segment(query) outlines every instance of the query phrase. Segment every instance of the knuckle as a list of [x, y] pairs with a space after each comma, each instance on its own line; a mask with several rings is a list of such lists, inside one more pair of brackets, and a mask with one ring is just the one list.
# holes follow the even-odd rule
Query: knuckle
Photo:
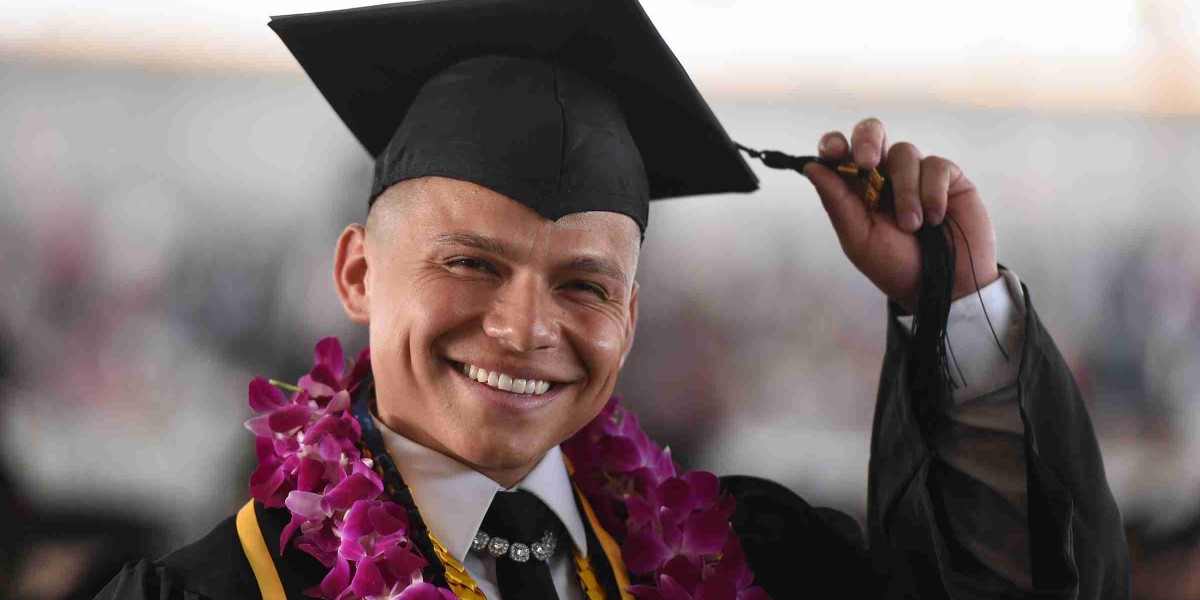
[[890, 151], [892, 154], [896, 154], [907, 157], [914, 156], [920, 156], [919, 149], [912, 143], [905, 141], [900, 141], [891, 146]]
[[936, 155], [931, 155], [922, 160], [928, 166], [939, 170], [952, 171], [955, 167], [954, 163], [944, 157]]

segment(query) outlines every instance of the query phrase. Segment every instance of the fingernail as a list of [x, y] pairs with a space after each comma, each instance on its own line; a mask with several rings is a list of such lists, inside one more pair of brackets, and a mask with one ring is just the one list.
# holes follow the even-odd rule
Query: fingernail
[[903, 229], [909, 232], [914, 232], [920, 227], [921, 223], [920, 215], [914, 212], [906, 212], [901, 215], [901, 224]]
[[829, 143], [831, 139], [831, 136], [823, 136], [820, 141], [818, 147], [819, 152], [824, 153], [829, 150]]
[[855, 161], [860, 167], [869, 168], [873, 166], [873, 161], [877, 161], [878, 152], [864, 145], [861, 147], [855, 149]]

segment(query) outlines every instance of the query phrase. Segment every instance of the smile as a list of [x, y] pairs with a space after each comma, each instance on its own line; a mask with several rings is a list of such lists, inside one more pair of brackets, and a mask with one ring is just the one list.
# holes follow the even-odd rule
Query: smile
[[518, 394], [541, 395], [545, 393], [552, 387], [552, 383], [540, 380], [515, 377], [511, 375], [494, 371], [489, 371], [470, 364], [462, 363], [459, 368], [467, 378], [497, 389]]

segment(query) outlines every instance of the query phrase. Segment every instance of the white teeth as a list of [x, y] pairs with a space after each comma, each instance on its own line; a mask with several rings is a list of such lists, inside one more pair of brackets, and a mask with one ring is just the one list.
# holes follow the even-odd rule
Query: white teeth
[[464, 364], [462, 368], [463, 372], [468, 378], [495, 388], [515, 393], [541, 395], [548, 391], [551, 386], [549, 382], [531, 379], [516, 379], [509, 375], [496, 372], [490, 372], [471, 364]]

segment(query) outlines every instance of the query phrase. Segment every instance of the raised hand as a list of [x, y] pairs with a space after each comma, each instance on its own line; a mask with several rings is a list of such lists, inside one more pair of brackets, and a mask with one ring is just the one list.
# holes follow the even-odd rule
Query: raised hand
[[952, 216], [957, 259], [952, 300], [975, 292], [976, 280], [981, 288], [999, 278], [994, 228], [976, 188], [954, 162], [935, 156], [923, 157], [917, 147], [903, 141], [889, 147], [883, 122], [869, 117], [856, 125], [849, 141], [839, 130], [822, 135], [818, 148], [820, 157], [840, 161], [851, 161], [866, 169], [885, 164], [893, 183], [895, 214], [868, 210], [854, 185], [826, 167], [814, 162], [805, 166], [804, 173], [814, 185], [835, 230], [844, 252], [851, 262], [886, 295], [910, 312], [914, 310], [919, 291], [921, 256], [914, 233], [925, 223], [936, 226]]

